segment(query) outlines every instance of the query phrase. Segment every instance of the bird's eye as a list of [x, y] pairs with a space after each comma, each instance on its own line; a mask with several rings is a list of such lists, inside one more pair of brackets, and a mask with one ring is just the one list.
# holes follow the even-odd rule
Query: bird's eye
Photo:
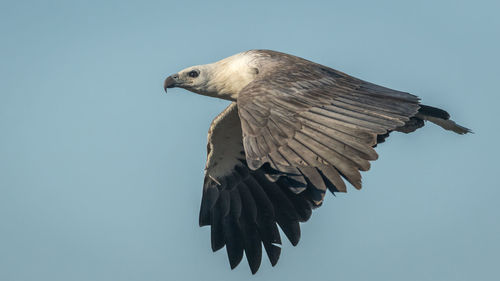
[[199, 73], [197, 71], [193, 70], [189, 72], [188, 75], [190, 77], [194, 78], [198, 77]]

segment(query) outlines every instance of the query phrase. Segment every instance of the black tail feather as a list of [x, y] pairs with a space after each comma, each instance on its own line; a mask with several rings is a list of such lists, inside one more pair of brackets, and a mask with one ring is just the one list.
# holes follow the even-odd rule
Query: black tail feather
[[419, 109], [418, 112], [423, 115], [428, 116], [444, 119], [444, 120], [448, 120], [450, 117], [449, 113], [444, 110], [438, 108], [425, 105], [423, 105], [421, 104]]

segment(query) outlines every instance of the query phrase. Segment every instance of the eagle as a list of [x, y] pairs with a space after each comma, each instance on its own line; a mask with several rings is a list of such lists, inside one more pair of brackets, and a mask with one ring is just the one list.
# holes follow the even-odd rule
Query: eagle
[[213, 120], [208, 131], [207, 157], [199, 219], [199, 226], [211, 226], [211, 249], [216, 252], [225, 246], [231, 269], [235, 268], [245, 255], [252, 274], [257, 272], [262, 261], [262, 245], [273, 267], [280, 257], [282, 242], [278, 226], [293, 246], [297, 245], [301, 235], [299, 223], [308, 221], [313, 209], [322, 205], [327, 190], [333, 193], [347, 191], [346, 182], [360, 190], [362, 186], [360, 171], [370, 170], [370, 162], [379, 158], [374, 148], [393, 132], [409, 133], [424, 126], [425, 121], [429, 121], [445, 129], [460, 134], [472, 132], [467, 128], [456, 124], [445, 110], [421, 104], [417, 96], [370, 83], [317, 63], [292, 55], [270, 50], [249, 50], [209, 64], [188, 67], [166, 78], [164, 82], [164, 89], [179, 87], [198, 94], [231, 101], [230, 105]]

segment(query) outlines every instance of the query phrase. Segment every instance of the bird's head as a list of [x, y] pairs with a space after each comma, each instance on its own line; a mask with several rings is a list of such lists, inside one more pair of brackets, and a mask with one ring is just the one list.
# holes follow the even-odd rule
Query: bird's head
[[195, 66], [189, 67], [167, 77], [164, 82], [164, 86], [165, 92], [169, 88], [179, 87], [197, 93], [201, 94], [205, 94], [209, 89], [210, 73], [211, 73], [209, 65], [199, 65]]
[[211, 64], [199, 65], [186, 68], [166, 78], [164, 85], [165, 92], [169, 88], [179, 87], [198, 94], [220, 98], [234, 101], [243, 87], [244, 87], [255, 78], [258, 73], [258, 69], [251, 64], [252, 57], [245, 53], [241, 53]]

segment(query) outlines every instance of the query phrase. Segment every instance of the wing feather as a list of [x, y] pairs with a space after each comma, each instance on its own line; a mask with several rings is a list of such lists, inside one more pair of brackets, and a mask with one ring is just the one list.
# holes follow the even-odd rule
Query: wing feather
[[[321, 204], [323, 196], [321, 192], [329, 188], [338, 191], [345, 191], [345, 186], [341, 182], [341, 176], [357, 188], [361, 188], [361, 175], [359, 171], [367, 171], [370, 167], [370, 162], [378, 157], [373, 147], [377, 142], [377, 136], [386, 134], [396, 128], [404, 126], [408, 120], [418, 112], [420, 100], [416, 96], [369, 83], [321, 65], [293, 56], [272, 51], [255, 51], [255, 64], [260, 67], [258, 76], [239, 93], [237, 103], [242, 123], [243, 142], [249, 167], [255, 170], [267, 163], [274, 169], [285, 175], [289, 173], [295, 174], [293, 179], [313, 188], [309, 190], [292, 188], [293, 192], [309, 192], [316, 204]], [[257, 109], [259, 113], [257, 119], [251, 112]], [[287, 176], [288, 180], [293, 177]]]
[[[252, 273], [256, 273], [261, 265], [263, 245], [270, 262], [273, 266], [277, 263], [281, 252], [281, 239], [278, 225], [294, 246], [298, 243], [300, 236], [300, 228], [299, 223], [308, 220], [311, 215], [314, 200], [318, 200], [318, 194], [324, 190], [307, 193], [301, 191], [312, 188], [311, 182], [318, 182], [319, 176], [312, 171], [303, 172], [299, 168], [291, 166], [289, 160], [285, 159], [281, 153], [276, 157], [286, 172], [279, 172], [269, 167], [263, 167], [252, 171], [246, 163], [242, 137], [242, 125], [237, 110], [236, 104], [232, 103], [228, 108], [215, 118], [209, 130], [207, 150], [207, 163], [205, 171], [205, 178], [200, 209], [200, 226], [210, 225], [212, 250], [216, 251], [225, 247], [231, 269], [236, 267], [245, 255]], [[272, 145], [267, 145], [266, 138], [272, 139], [272, 136], [262, 136], [255, 139], [257, 152], [270, 149]], [[290, 151], [286, 153], [286, 157], [291, 157]]]

